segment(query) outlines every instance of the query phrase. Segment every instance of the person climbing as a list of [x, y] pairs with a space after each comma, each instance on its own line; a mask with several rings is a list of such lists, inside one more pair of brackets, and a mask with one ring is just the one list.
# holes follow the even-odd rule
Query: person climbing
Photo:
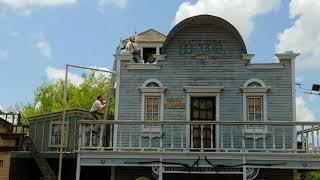
[[136, 35], [134, 35], [129, 37], [129, 41], [127, 43], [125, 47], [125, 50], [126, 54], [131, 54], [133, 55], [133, 59], [136, 63], [140, 63], [141, 61], [141, 48], [136, 39]]

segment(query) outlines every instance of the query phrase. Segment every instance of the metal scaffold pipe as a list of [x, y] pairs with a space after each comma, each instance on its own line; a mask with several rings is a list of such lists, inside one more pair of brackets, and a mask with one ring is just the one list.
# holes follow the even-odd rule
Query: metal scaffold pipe
[[65, 134], [65, 127], [64, 127], [66, 115], [67, 97], [67, 91], [68, 83], [67, 85], [68, 77], [68, 73], [69, 67], [77, 68], [103, 72], [110, 73], [114, 75], [117, 73], [114, 71], [108, 70], [104, 70], [96, 68], [89, 67], [83, 66], [78, 65], [66, 64], [65, 69], [65, 76], [64, 87], [63, 106], [63, 112], [61, 122], [61, 137], [60, 142], [59, 161], [59, 165], [58, 180], [61, 180], [62, 178], [62, 167], [63, 153]]

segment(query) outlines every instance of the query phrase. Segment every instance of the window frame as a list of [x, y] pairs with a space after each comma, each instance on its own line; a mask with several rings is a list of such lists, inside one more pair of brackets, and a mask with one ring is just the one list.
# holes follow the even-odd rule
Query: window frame
[[[144, 116], [144, 120], [145, 120], [149, 119], [146, 117], [148, 117], [148, 113], [151, 113], [152, 117], [152, 120], [150, 121], [156, 121], [154, 122], [160, 121], [160, 117], [161, 101], [161, 96], [145, 96], [145, 107], [144, 112], [145, 110]], [[152, 99], [152, 108], [151, 112], [148, 112], [148, 100], [149, 98]], [[157, 107], [157, 112], [154, 112], [154, 107], [153, 107], [154, 105], [153, 100], [157, 98], [158, 100], [158, 104], [157, 102], [158, 109]], [[159, 114], [157, 116], [157, 120], [153, 120], [153, 117], [154, 113], [155, 113]], [[152, 125], [151, 127], [159, 128], [159, 125]], [[146, 128], [150, 128], [150, 126], [148, 125], [143, 126]]]
[[[249, 107], [248, 98], [261, 97], [262, 102], [261, 105], [261, 122], [263, 122], [267, 121], [267, 93], [270, 88], [270, 87], [265, 85], [265, 84], [262, 80], [256, 79], [250, 79], [244, 83], [244, 85], [241, 89], [243, 93], [243, 121], [245, 121], [249, 122]], [[249, 127], [249, 125], [245, 125], [245, 133], [250, 134], [258, 134], [265, 133], [267, 129], [267, 127], [266, 126], [256, 127]], [[252, 87], [248, 86], [252, 83], [257, 83], [261, 85], [262, 86], [254, 86]]]
[[[54, 125], [60, 125], [60, 129], [61, 127], [62, 122], [60, 121], [51, 121], [50, 124], [49, 139], [48, 143], [48, 147], [58, 147], [60, 146], [60, 142], [58, 144], [52, 144], [51, 139], [53, 135], [52, 133], [52, 129]], [[69, 126], [69, 122], [65, 122], [65, 137], [64, 135], [65, 139], [63, 147], [67, 147], [68, 143], [68, 136]], [[60, 131], [60, 140], [61, 142], [61, 133]], [[59, 134], [54, 135], [57, 136], [59, 135]]]
[[[150, 79], [146, 81], [145, 81], [141, 87], [139, 88], [141, 92], [141, 121], [145, 121], [146, 111], [146, 98], [149, 97], [159, 97], [160, 102], [159, 103], [159, 120], [157, 121], [161, 121], [163, 120], [164, 102], [164, 93], [166, 89], [160, 81], [156, 79]], [[146, 126], [142, 125], [142, 127], [141, 132], [145, 134], [145, 136], [147, 136], [152, 132], [156, 133], [160, 133], [160, 126], [156, 127], [150, 126]], [[158, 87], [153, 87], [155, 86], [149, 87], [146, 86], [150, 83], [155, 83], [159, 85]]]
[[[255, 118], [258, 113], [260, 114], [260, 121], [259, 119], [258, 122], [259, 121], [263, 122], [264, 109], [264, 105], [263, 105], [264, 103], [263, 96], [248, 96], [246, 97], [247, 103], [247, 120], [248, 122], [252, 121], [250, 118], [250, 114], [253, 114], [254, 117], [253, 120], [254, 121], [258, 121], [256, 120], [258, 119]], [[256, 105], [255, 101], [256, 99], [260, 99], [260, 112], [258, 112], [256, 113]], [[253, 110], [254, 108], [253, 112], [250, 112], [250, 99], [253, 99], [254, 101]], [[251, 128], [249, 125], [246, 127]]]

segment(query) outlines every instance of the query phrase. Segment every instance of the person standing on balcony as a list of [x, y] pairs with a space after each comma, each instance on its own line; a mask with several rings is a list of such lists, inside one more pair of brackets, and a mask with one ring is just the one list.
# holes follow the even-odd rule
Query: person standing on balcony
[[[106, 105], [104, 99], [105, 98], [101, 95], [98, 95], [90, 110], [90, 114], [93, 118], [95, 120], [102, 120], [103, 118], [102, 110]], [[98, 143], [98, 134], [100, 129], [100, 132], [103, 128], [104, 130], [104, 126], [99, 124], [93, 124], [86, 127], [86, 132], [88, 133], [92, 132], [92, 143], [93, 145], [97, 145]], [[82, 135], [84, 140], [83, 145], [90, 144], [89, 141], [90, 143], [89, 138], [91, 136], [85, 133]]]
[[126, 45], [125, 48], [126, 55], [127, 54], [131, 54], [133, 55], [133, 59], [136, 63], [140, 63], [141, 61], [141, 48], [136, 39], [136, 35], [132, 36], [130, 36], [129, 40]]
[[105, 98], [101, 95], [99, 95], [98, 94], [97, 99], [93, 104], [90, 110], [90, 114], [92, 115], [95, 120], [102, 120], [103, 118], [102, 114], [101, 116], [101, 111], [106, 105], [104, 99]]

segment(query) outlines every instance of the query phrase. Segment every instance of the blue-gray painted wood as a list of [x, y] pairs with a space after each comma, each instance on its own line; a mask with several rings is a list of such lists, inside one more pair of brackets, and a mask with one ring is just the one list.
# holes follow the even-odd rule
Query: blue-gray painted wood
[[[247, 69], [245, 63], [241, 58], [241, 54], [245, 52], [242, 43], [234, 32], [224, 26], [226, 25], [218, 22], [196, 21], [192, 21], [176, 32], [174, 36], [170, 37], [170, 41], [166, 42], [166, 48], [164, 52], [167, 60], [158, 62], [162, 68], [158, 70], [150, 70], [126, 69], [127, 60], [121, 60], [120, 71], [119, 106], [119, 120], [141, 120], [141, 100], [141, 93], [139, 89], [146, 80], [151, 79], [158, 79], [167, 89], [165, 92], [165, 98], [171, 98], [182, 97], [186, 101], [186, 93], [183, 86], [224, 86], [220, 96], [220, 117], [219, 121], [243, 121], [243, 94], [240, 88], [248, 79], [259, 79], [272, 88], [267, 93], [267, 121], [293, 121], [293, 116], [292, 97], [296, 95], [292, 95], [292, 71], [290, 61], [283, 61], [283, 69], [258, 69], [260, 70]], [[188, 40], [219, 40], [223, 41], [226, 54], [215, 59], [201, 60], [195, 60], [189, 55], [183, 55], [179, 54], [179, 45]], [[187, 120], [185, 109], [173, 110], [164, 109], [163, 120]], [[220, 136], [224, 134], [223, 144], [227, 147], [231, 147], [230, 130], [221, 128]], [[292, 146], [292, 128], [285, 129], [286, 147]], [[121, 143], [128, 144], [128, 134], [127, 130], [119, 128], [118, 141], [122, 132]], [[282, 131], [275, 129], [276, 140], [276, 148], [282, 148], [282, 140], [278, 137], [282, 136]], [[236, 147], [242, 147], [241, 141], [242, 137], [240, 130], [233, 132], [237, 135], [238, 139], [234, 139]], [[164, 142], [164, 146], [170, 145], [170, 129], [165, 129]], [[174, 146], [179, 146], [181, 131], [175, 131]], [[272, 138], [270, 134], [266, 138], [266, 147], [272, 147]], [[246, 147], [252, 148], [253, 144], [250, 140], [246, 140]], [[262, 141], [258, 140], [256, 143], [257, 148], [263, 146]], [[156, 144], [157, 139], [152, 139]], [[138, 126], [135, 130], [139, 130]]]
[[[58, 112], [56, 113], [51, 113], [32, 117], [28, 118], [30, 126], [30, 135], [34, 140], [36, 145], [40, 151], [45, 152], [58, 152], [58, 147], [50, 147], [49, 144], [50, 126], [50, 122], [60, 121], [62, 117], [62, 112]], [[67, 152], [74, 152], [78, 147], [78, 126], [79, 128], [78, 124], [76, 124], [78, 120], [86, 120], [90, 119], [88, 110], [87, 111], [75, 109], [74, 110], [70, 110], [66, 112], [66, 120], [69, 124], [68, 134], [67, 139], [68, 137], [68, 143], [66, 149]], [[44, 132], [43, 129], [43, 124], [44, 126]]]

